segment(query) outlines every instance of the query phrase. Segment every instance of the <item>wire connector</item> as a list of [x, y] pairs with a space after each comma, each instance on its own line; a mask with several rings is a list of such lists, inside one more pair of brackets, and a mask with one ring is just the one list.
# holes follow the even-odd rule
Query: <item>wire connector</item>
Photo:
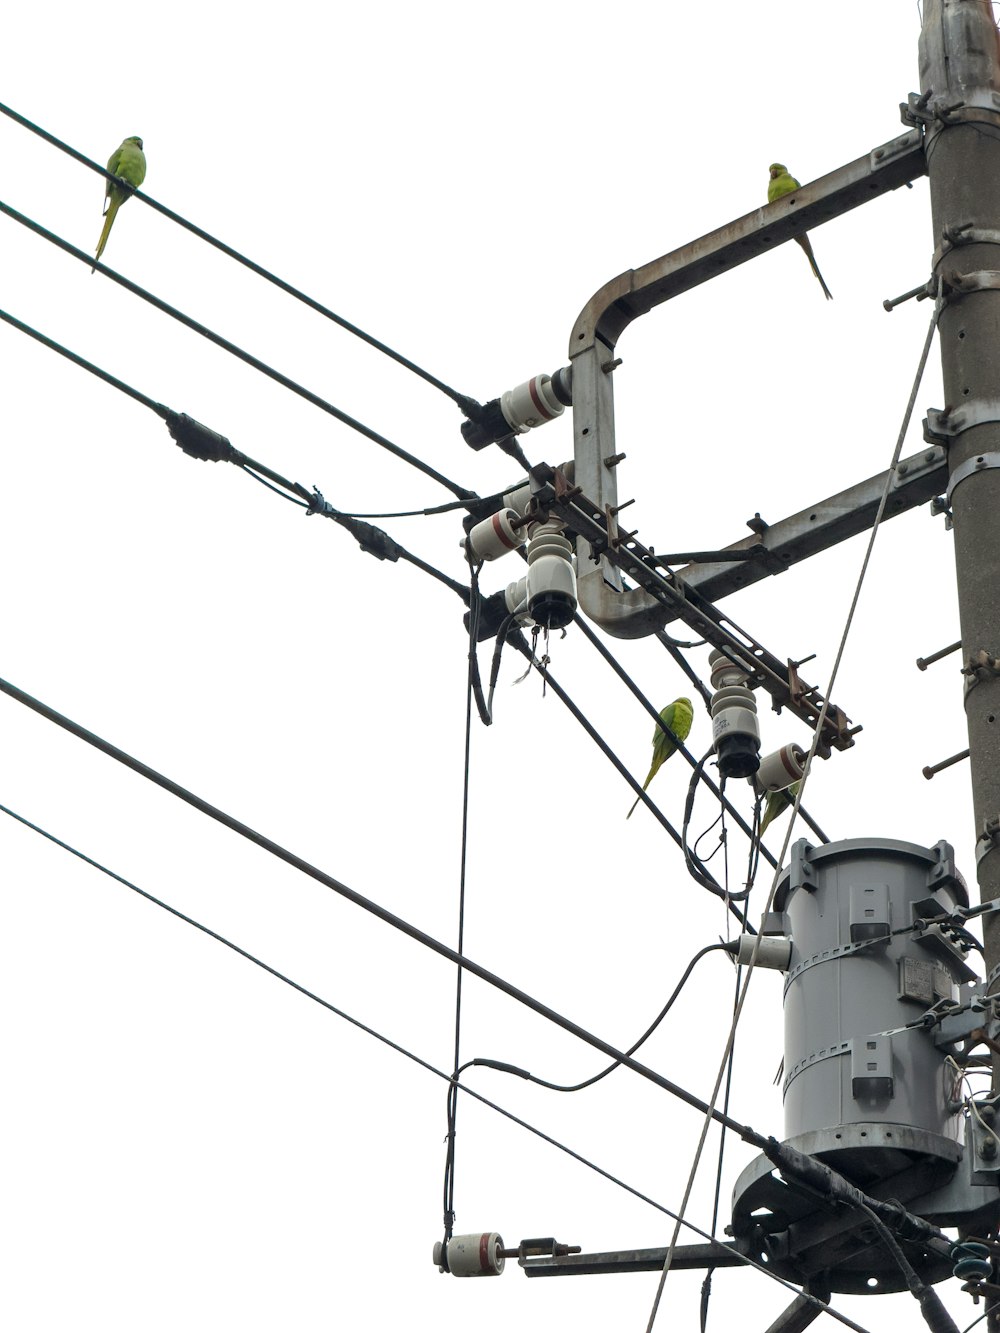
[[165, 418], [170, 435], [186, 454], [201, 461], [242, 463], [244, 456], [231, 443], [228, 439], [187, 415], [169, 411]]
[[318, 514], [331, 519], [351, 533], [363, 551], [380, 560], [398, 561], [402, 553], [401, 548], [383, 530], [368, 523], [341, 513], [325, 500], [318, 488], [314, 487], [312, 496], [306, 508], [306, 517]]

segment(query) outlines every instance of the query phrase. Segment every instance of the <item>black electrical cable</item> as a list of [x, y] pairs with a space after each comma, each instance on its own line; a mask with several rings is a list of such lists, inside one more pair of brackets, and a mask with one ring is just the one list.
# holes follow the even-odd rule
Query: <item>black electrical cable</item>
[[958, 1333], [958, 1328], [933, 1288], [924, 1283], [913, 1268], [891, 1230], [872, 1208], [861, 1202], [856, 1202], [854, 1206], [870, 1219], [882, 1243], [900, 1270], [910, 1292], [919, 1303], [922, 1316], [933, 1333]]
[[711, 693], [701, 680], [696, 671], [689, 664], [681, 651], [680, 641], [674, 640], [662, 630], [657, 630], [654, 636], [666, 649], [674, 661], [688, 677], [694, 687], [698, 692], [706, 707], [710, 709], [711, 703]]
[[96, 376], [154, 412], [165, 421], [171, 410], [124, 382], [0, 308], [0, 319], [55, 352]]
[[[455, 402], [466, 415], [474, 415], [480, 406], [475, 400], [458, 392], [426, 370], [295, 287], [143, 192], [134, 190], [134, 196], [150, 207], [264, 279], [431, 384]], [[110, 181], [117, 179], [108, 170], [5, 105], [0, 104], [0, 112]]]
[[0, 691], [178, 798], [356, 905], [435, 953], [496, 988], [527, 1008], [623, 1065], [703, 1114], [709, 1114], [719, 1123], [725, 1123], [746, 1141], [762, 1150], [772, 1142], [751, 1127], [724, 1116], [694, 1094], [616, 1048], [509, 982], [388, 910], [150, 767], [0, 677]]
[[[521, 634], [511, 640], [514, 645], [540, 674], [546, 683], [569, 710], [632, 788], [641, 798], [677, 845], [683, 849], [684, 845], [681, 836], [627, 768], [551, 674], [535, 657]], [[706, 872], [703, 883], [708, 890], [725, 901], [726, 896], [723, 888]], [[752, 926], [734, 902], [727, 903], [728, 910], [738, 919], [746, 932], [753, 932]]]
[[[620, 1061], [613, 1062], [593, 1076], [572, 1085], [562, 1085], [546, 1080], [510, 1063], [486, 1058], [475, 1058], [464, 1063], [456, 1072], [456, 1078], [470, 1067], [483, 1067], [509, 1073], [549, 1090], [564, 1093], [573, 1093], [594, 1085], [620, 1067]], [[632, 1056], [656, 1030], [674, 1004], [698, 962], [709, 953], [716, 951], [726, 951], [726, 946], [721, 942], [703, 947], [689, 962], [670, 996], [655, 1018], [636, 1042], [627, 1049], [626, 1054]]]
[[[172, 410], [156, 401], [8, 313], [0, 308], [0, 319], [99, 378], [154, 412], [165, 422], [177, 416]], [[401, 559], [413, 565], [437, 580], [467, 601], [468, 590], [440, 570], [392, 541], [393, 559]], [[254, 469], [262, 466], [240, 455], [236, 460], [242, 471], [283, 498], [310, 510], [310, 505], [262, 477]], [[344, 519], [351, 520], [355, 516], [330, 509], [328, 516], [335, 520]], [[285, 483], [286, 489], [292, 489], [292, 483]]]
[[[714, 752], [714, 745], [696, 763], [690, 778], [684, 809], [680, 844], [688, 871], [698, 884], [719, 896], [718, 884], [705, 868], [704, 863], [696, 856], [696, 849], [689, 847], [688, 836], [693, 810], [695, 797], [703, 768]], [[729, 905], [745, 900], [750, 891], [749, 887], [736, 893], [722, 893]]]
[[[474, 694], [481, 700], [481, 690], [476, 652], [480, 602], [478, 587], [478, 567], [473, 566], [471, 572], [471, 587], [469, 625], [469, 651], [465, 707], [465, 739], [464, 743], [457, 948], [460, 958], [464, 953], [464, 936], [467, 864], [472, 718], [472, 705]], [[443, 1251], [447, 1263], [447, 1242], [452, 1238], [455, 1218], [454, 1202], [456, 1133], [460, 1055], [463, 970], [460, 961], [456, 969], [456, 987], [454, 1033], [453, 1077], [449, 1084], [446, 1102], [446, 1118], [447, 1122], [443, 1220], [445, 1245]]]
[[[683, 742], [678, 740], [663, 723], [656, 708], [601, 639], [577, 613], [574, 617], [574, 623], [588, 641], [601, 655], [653, 719], [655, 724], [673, 740], [676, 748], [690, 766], [695, 767], [698, 763]], [[737, 810], [727, 801], [721, 790], [704, 771], [703, 766], [701, 779], [725, 806], [744, 833], [750, 836], [752, 832]], [[711, 694], [701, 684], [700, 680], [689, 667], [689, 676], [700, 688], [707, 707], [710, 706]], [[774, 869], [778, 864], [765, 848], [763, 853]]]
[[[277, 979], [438, 1078], [451, 1083], [454, 1078], [413, 1052], [324, 999], [219, 933], [148, 892], [9, 808], [0, 803], [0, 811], [180, 920], [202, 932]], [[459, 1084], [460, 1089], [474, 1099], [567, 1155], [613, 1184], [676, 1221], [676, 1214], [665, 1206], [467, 1085]], [[799, 1292], [794, 1285], [732, 1247], [719, 1245], [729, 1255], [736, 1255], [740, 1261], [773, 1279], [788, 1290]], [[823, 1302], [803, 1292], [817, 1307], [857, 1333], [869, 1333], [865, 1329]], [[710, 1243], [715, 1239], [691, 1222], [683, 1222], [686, 1227]]]
[[[124, 288], [251, 367], [433, 479], [463, 500], [477, 499], [475, 494], [460, 486], [425, 462], [307, 388], [102, 263], [98, 262], [96, 268]], [[89, 267], [95, 265], [91, 256], [1, 201], [0, 211]]]

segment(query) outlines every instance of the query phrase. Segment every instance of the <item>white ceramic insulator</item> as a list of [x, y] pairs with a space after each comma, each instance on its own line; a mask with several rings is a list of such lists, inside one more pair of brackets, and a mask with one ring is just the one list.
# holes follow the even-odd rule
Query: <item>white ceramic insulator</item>
[[756, 945], [757, 951], [755, 966], [787, 972], [790, 963], [791, 951], [791, 940], [783, 936], [770, 936], [743, 934], [739, 938], [739, 950], [736, 956], [737, 963], [742, 966], [749, 965]]
[[[447, 1243], [447, 1268], [455, 1277], [496, 1276], [503, 1272], [505, 1261], [499, 1251], [503, 1249], [503, 1241], [498, 1233], [477, 1233], [452, 1237]], [[439, 1240], [434, 1247], [434, 1264], [443, 1269], [444, 1245]]]
[[519, 515], [513, 508], [504, 508], [477, 524], [472, 528], [462, 544], [475, 561], [492, 561], [524, 544], [524, 530], [513, 526]]
[[731, 660], [722, 649], [713, 649], [709, 656], [711, 685], [715, 691], [725, 687], [744, 684], [747, 679], [748, 674], [746, 670]]
[[527, 612], [527, 586], [528, 582], [527, 574], [520, 579], [509, 584], [505, 591], [505, 602], [508, 613], [514, 614]]
[[533, 377], [528, 381], [504, 393], [500, 400], [502, 414], [512, 429], [519, 434], [554, 419], [563, 413], [564, 407], [557, 398], [551, 386], [551, 377], [545, 373]]
[[743, 685], [730, 685], [717, 690], [712, 699], [711, 708], [713, 719], [713, 738], [717, 746], [720, 739], [732, 734], [744, 734], [759, 740], [759, 730], [756, 713], [756, 705], [752, 692]]
[[751, 780], [758, 795], [784, 790], [795, 782], [800, 780], [804, 774], [805, 752], [793, 742], [763, 758], [758, 771]]
[[571, 620], [577, 605], [576, 578], [572, 555], [572, 543], [563, 535], [561, 522], [552, 520], [533, 528], [528, 547], [528, 610], [535, 620], [552, 627], [561, 628]]

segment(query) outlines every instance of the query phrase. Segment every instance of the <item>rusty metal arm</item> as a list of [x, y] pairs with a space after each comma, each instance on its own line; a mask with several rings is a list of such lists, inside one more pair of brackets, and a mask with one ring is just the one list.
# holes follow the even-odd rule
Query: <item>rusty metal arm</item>
[[[623, 273], [600, 289], [587, 303], [573, 327], [569, 351], [573, 368], [573, 403], [576, 483], [600, 511], [613, 515], [617, 508], [616, 455], [612, 379], [615, 366], [614, 349], [623, 330], [635, 319], [663, 302], [796, 236], [926, 173], [922, 134], [914, 129], [796, 191], [640, 268]], [[652, 633], [666, 624], [662, 608], [639, 589], [625, 593], [618, 572], [604, 559], [592, 565], [588, 544], [578, 541], [580, 610], [615, 637], [636, 638]]]

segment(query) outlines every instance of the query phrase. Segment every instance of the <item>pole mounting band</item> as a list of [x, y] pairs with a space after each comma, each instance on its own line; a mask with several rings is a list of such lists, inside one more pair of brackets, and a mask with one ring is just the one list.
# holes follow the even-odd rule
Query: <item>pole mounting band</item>
[[[951, 505], [953, 495], [958, 486], [966, 479], [975, 473], [1000, 468], [1000, 452], [993, 451], [977, 455], [968, 459], [957, 467], [951, 475], [946, 495], [947, 503]], [[972, 421], [960, 429], [967, 429], [972, 425], [983, 424], [983, 421]], [[997, 420], [991, 417], [984, 420]]]

